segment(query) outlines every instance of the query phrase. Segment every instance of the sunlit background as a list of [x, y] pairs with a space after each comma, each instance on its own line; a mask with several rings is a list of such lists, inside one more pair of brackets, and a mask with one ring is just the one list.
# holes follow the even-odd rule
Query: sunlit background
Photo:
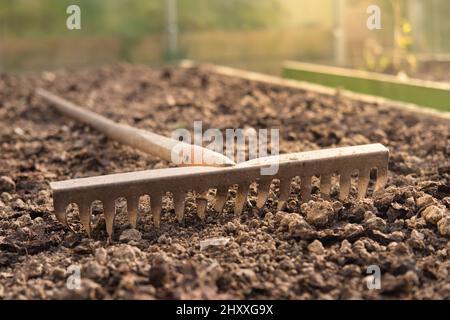
[[[447, 16], [450, 11], [450, 1], [444, 0], [223, 0], [1, 0], [0, 5], [0, 71], [5, 72], [18, 72], [67, 67], [85, 67], [124, 61], [154, 65], [159, 65], [182, 59], [189, 59], [226, 65], [279, 75], [283, 60], [294, 60], [350, 67], [388, 73], [404, 72], [413, 76], [428, 68], [435, 68], [433, 75], [439, 81], [439, 64], [450, 61], [446, 54], [450, 52], [450, 21]], [[82, 30], [67, 30], [66, 25], [66, 7], [74, 3], [81, 7]], [[382, 8], [382, 30], [368, 30], [366, 23], [368, 16], [366, 9], [372, 3]]]

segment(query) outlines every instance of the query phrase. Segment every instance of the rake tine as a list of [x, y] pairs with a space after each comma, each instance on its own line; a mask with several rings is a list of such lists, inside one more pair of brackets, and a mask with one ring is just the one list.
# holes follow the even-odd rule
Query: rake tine
[[348, 198], [350, 192], [351, 184], [351, 172], [347, 171], [345, 171], [340, 173], [340, 180], [339, 184], [340, 188], [340, 197], [339, 195], [340, 200], [344, 200]]
[[78, 206], [79, 210], [80, 221], [87, 233], [90, 238], [91, 235], [91, 203], [90, 203], [86, 201], [81, 201]]
[[291, 179], [286, 179], [288, 180], [280, 180], [278, 204], [277, 208], [278, 210], [282, 210], [289, 197], [290, 193], [290, 189]]
[[69, 225], [67, 219], [66, 209], [67, 207], [65, 203], [58, 201], [54, 201], [54, 212], [56, 217], [58, 221], [66, 226], [68, 226]]
[[325, 174], [321, 176], [321, 194], [323, 199], [328, 199], [330, 198], [331, 186], [331, 175], [329, 174]]
[[184, 218], [185, 202], [185, 193], [183, 192], [175, 192], [173, 195], [174, 208], [177, 219], [180, 224], [183, 223]]
[[374, 190], [374, 194], [380, 194], [384, 189], [387, 182], [388, 176], [388, 171], [387, 167], [379, 167], [377, 170], [377, 177]]
[[129, 222], [132, 228], [136, 228], [138, 215], [139, 201], [139, 197], [133, 196], [128, 198], [127, 199], [127, 209]]
[[367, 191], [370, 178], [370, 168], [365, 167], [359, 171], [358, 186], [358, 199], [362, 199], [365, 198]]
[[247, 183], [241, 183], [243, 184], [239, 184], [237, 192], [236, 200], [235, 201], [235, 208], [234, 212], [235, 216], [237, 216], [241, 215], [247, 199], [247, 197], [249, 190], [249, 184]]
[[269, 179], [265, 179], [259, 181], [257, 192], [258, 192], [256, 204], [257, 208], [261, 209], [265, 204], [267, 200], [269, 193], [271, 182], [273, 180]]
[[224, 207], [228, 197], [228, 187], [220, 186], [217, 188], [216, 195], [216, 199], [214, 208], [217, 212], [221, 213]]
[[302, 202], [306, 202], [310, 200], [312, 187], [311, 181], [312, 177], [309, 175], [305, 176], [301, 176], [301, 194]]
[[110, 240], [111, 238], [112, 240], [114, 222], [115, 218], [115, 202], [110, 200], [105, 200], [107, 201], [103, 201], [103, 204], [104, 214], [106, 225], [106, 229]]
[[162, 195], [158, 194], [150, 197], [151, 204], [151, 208], [153, 220], [154, 224], [156, 228], [160, 228], [160, 224], [162, 207]]
[[206, 215], [206, 212], [208, 201], [207, 197], [208, 191], [204, 191], [199, 194], [201, 195], [197, 195], [196, 199], [197, 207], [197, 213], [198, 217], [202, 220], [204, 220]]

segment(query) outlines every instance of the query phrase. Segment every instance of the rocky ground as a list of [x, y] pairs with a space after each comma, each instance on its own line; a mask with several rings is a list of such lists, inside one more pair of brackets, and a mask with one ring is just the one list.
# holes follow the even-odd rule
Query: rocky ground
[[[216, 75], [203, 69], [156, 69], [123, 65], [86, 70], [68, 71], [19, 76], [0, 75], [0, 299], [130, 298], [135, 299], [173, 298], [302, 299], [369, 299], [380, 298], [395, 299], [450, 298], [450, 131], [448, 123], [398, 111], [386, 105], [375, 105], [352, 101], [338, 95], [328, 96]], [[299, 204], [299, 189], [294, 185], [288, 206], [281, 212], [276, 211], [276, 187], [264, 209], [256, 210], [254, 189], [241, 217], [233, 216], [232, 198], [221, 215], [210, 208], [204, 223], [195, 216], [195, 204], [191, 198], [187, 204], [185, 226], [177, 225], [170, 199], [166, 199], [160, 231], [153, 227], [147, 198], [141, 204], [141, 213], [137, 230], [132, 230], [127, 223], [123, 202], [118, 202], [118, 215], [112, 243], [108, 243], [100, 204], [93, 208], [94, 233], [89, 239], [76, 221], [76, 209], [69, 209], [75, 233], [54, 220], [49, 182], [77, 177], [167, 167], [167, 163], [111, 141], [90, 128], [61, 117], [32, 93], [38, 85], [113, 119], [167, 135], [175, 128], [192, 128], [194, 120], [202, 120], [204, 128], [280, 128], [282, 153], [378, 142], [385, 144], [391, 151], [389, 179], [384, 195], [361, 200], [338, 201], [336, 186], [329, 201], [320, 199], [316, 180], [312, 202]], [[369, 290], [367, 286], [367, 268], [371, 265], [380, 266], [382, 276], [380, 290]], [[74, 278], [77, 266], [81, 266], [81, 289], [73, 289]], [[216, 245], [204, 246], [210, 238], [223, 238]]]

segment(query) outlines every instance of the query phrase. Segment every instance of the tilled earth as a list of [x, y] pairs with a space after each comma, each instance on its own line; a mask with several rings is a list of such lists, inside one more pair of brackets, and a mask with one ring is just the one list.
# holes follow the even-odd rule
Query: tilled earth
[[[203, 68], [185, 69], [156, 69], [125, 65], [94, 69], [18, 76], [0, 75], [0, 299], [125, 298], [129, 299], [178, 298], [297, 299], [393, 299], [450, 298], [450, 131], [448, 123], [402, 112], [384, 105], [373, 105], [349, 100], [338, 95], [329, 96], [217, 75]], [[203, 120], [203, 128], [280, 128], [281, 153], [380, 142], [391, 148], [389, 180], [385, 194], [360, 201], [353, 199], [342, 202], [337, 199], [338, 189], [334, 186], [330, 201], [319, 199], [318, 180], [314, 181], [313, 200], [305, 204], [300, 204], [298, 185], [293, 185], [290, 201], [284, 211], [276, 212], [276, 186], [264, 210], [255, 209], [255, 189], [241, 217], [234, 217], [231, 198], [221, 214], [209, 208], [206, 220], [202, 222], [195, 215], [195, 202], [191, 197], [187, 203], [185, 226], [180, 226], [176, 221], [170, 198], [165, 201], [160, 231], [153, 228], [148, 199], [143, 200], [137, 230], [131, 230], [127, 223], [124, 201], [118, 201], [118, 215], [112, 243], [108, 241], [100, 203], [93, 207], [94, 233], [89, 239], [76, 221], [76, 210], [72, 207], [69, 211], [75, 233], [54, 220], [49, 182], [71, 178], [164, 167], [169, 164], [107, 139], [96, 131], [60, 116], [32, 92], [40, 86], [113, 119], [166, 135], [178, 127], [192, 129], [194, 120]], [[367, 269], [374, 264], [381, 269], [381, 289], [369, 289]], [[222, 245], [204, 248], [199, 242], [217, 237], [224, 238]], [[73, 288], [77, 267], [81, 267], [81, 289]]]

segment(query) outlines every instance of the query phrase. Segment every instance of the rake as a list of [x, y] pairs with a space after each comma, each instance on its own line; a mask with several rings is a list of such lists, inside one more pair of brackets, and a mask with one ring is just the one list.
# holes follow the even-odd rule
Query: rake
[[[292, 179], [300, 177], [300, 195], [303, 202], [309, 201], [312, 189], [312, 176], [320, 177], [320, 190], [323, 197], [328, 198], [331, 191], [333, 175], [339, 176], [339, 199], [344, 200], [350, 195], [352, 174], [358, 171], [357, 198], [365, 198], [369, 184], [371, 171], [375, 168], [377, 173], [374, 188], [374, 194], [383, 190], [387, 180], [389, 151], [383, 144], [373, 144], [320, 150], [263, 157], [235, 164], [232, 160], [217, 152], [195, 145], [181, 144], [181, 149], [187, 154], [179, 164], [189, 166], [114, 174], [55, 182], [50, 183], [53, 194], [53, 200], [56, 219], [68, 226], [66, 210], [69, 204], [73, 203], [78, 206], [80, 221], [90, 236], [91, 229], [91, 206], [94, 201], [102, 201], [108, 236], [112, 236], [116, 209], [114, 200], [125, 197], [130, 225], [135, 229], [138, 215], [139, 198], [144, 195], [150, 196], [154, 227], [159, 228], [161, 219], [162, 197], [168, 192], [173, 195], [173, 204], [177, 220], [181, 223], [184, 218], [186, 193], [194, 190], [197, 194], [206, 195], [210, 189], [216, 189], [214, 208], [218, 213], [222, 211], [228, 198], [230, 186], [238, 186], [234, 207], [234, 215], [240, 215], [244, 208], [251, 184], [257, 182], [257, 208], [262, 208], [266, 203], [273, 180], [279, 180], [279, 191], [277, 208], [281, 210], [289, 199]], [[110, 138], [135, 147], [171, 162], [173, 148], [180, 145], [180, 141], [111, 121], [42, 89], [38, 89], [37, 94], [52, 104], [61, 113], [93, 127]], [[200, 219], [204, 219], [208, 202], [213, 200], [201, 195], [197, 200], [197, 214]], [[275, 175], [261, 175], [262, 169], [277, 164], [278, 169]], [[200, 152], [203, 157], [194, 157], [194, 152]]]

